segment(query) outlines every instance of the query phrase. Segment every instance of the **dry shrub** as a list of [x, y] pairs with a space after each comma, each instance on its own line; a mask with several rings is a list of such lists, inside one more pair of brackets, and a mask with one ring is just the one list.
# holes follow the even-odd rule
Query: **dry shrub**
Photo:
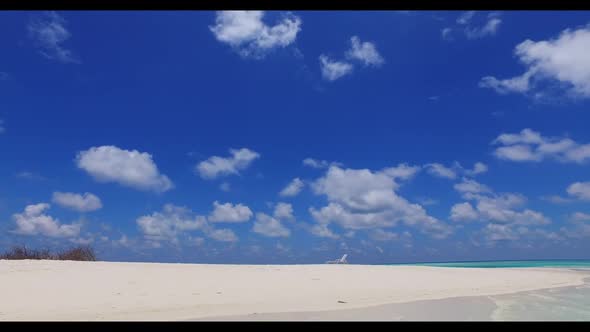
[[35, 260], [61, 260], [84, 261], [96, 261], [96, 256], [94, 251], [91, 247], [85, 246], [80, 246], [54, 253], [47, 249], [30, 249], [23, 245], [21, 246], [15, 246], [4, 253], [0, 255], [0, 259], [11, 260], [22, 260], [26, 259]]

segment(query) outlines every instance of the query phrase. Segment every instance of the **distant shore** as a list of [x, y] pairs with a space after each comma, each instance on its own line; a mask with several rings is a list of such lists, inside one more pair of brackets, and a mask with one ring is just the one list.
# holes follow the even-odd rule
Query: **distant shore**
[[459, 268], [412, 266], [357, 265], [229, 265], [93, 262], [15, 260], [0, 262], [0, 320], [267, 320], [331, 320], [377, 320], [390, 312], [398, 312], [400, 316], [392, 315], [391, 319], [422, 319], [412, 314], [430, 310], [435, 317], [452, 319], [459, 311], [465, 319], [481, 320], [495, 306], [484, 297], [528, 291], [582, 285], [589, 272], [560, 268]]

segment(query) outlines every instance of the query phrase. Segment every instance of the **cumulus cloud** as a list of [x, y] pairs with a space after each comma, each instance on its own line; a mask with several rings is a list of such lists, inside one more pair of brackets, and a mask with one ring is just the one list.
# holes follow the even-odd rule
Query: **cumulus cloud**
[[383, 58], [379, 53], [374, 43], [370, 42], [362, 42], [358, 36], [352, 36], [351, 39], [351, 47], [346, 53], [346, 57], [351, 60], [356, 60], [362, 63], [366, 66], [381, 66], [385, 62]]
[[155, 212], [149, 215], [139, 217], [136, 222], [140, 230], [146, 239], [154, 242], [169, 241], [176, 243], [178, 241], [177, 236], [183, 232], [188, 231], [201, 230], [207, 227], [206, 217], [200, 216], [194, 216], [192, 212], [188, 208], [177, 206], [170, 204], [165, 204], [162, 212]]
[[525, 128], [520, 133], [512, 134], [504, 133], [498, 136], [491, 144], [499, 146], [494, 150], [494, 155], [500, 159], [518, 162], [539, 162], [548, 159], [554, 159], [566, 163], [582, 163], [590, 160], [590, 143], [584, 144], [580, 144], [569, 138], [559, 137], [544, 137], [538, 132]]
[[216, 229], [209, 225], [206, 217], [198, 215], [193, 212], [188, 208], [171, 204], [166, 204], [161, 211], [139, 217], [136, 221], [138, 227], [144, 238], [152, 247], [157, 248], [161, 247], [161, 242], [167, 242], [176, 245], [180, 243], [180, 237], [192, 232], [198, 231], [211, 238], [218, 241], [233, 242], [238, 240], [237, 236], [230, 229]]
[[215, 240], [223, 242], [236, 242], [238, 241], [238, 237], [236, 235], [232, 230], [228, 229], [212, 229], [208, 234], [208, 236]]
[[512, 224], [488, 224], [481, 233], [484, 237], [485, 241], [492, 245], [497, 241], [522, 241], [528, 239], [547, 241], [553, 241], [555, 242], [560, 241], [564, 238], [560, 234], [542, 229], [523, 226], [519, 226]]
[[230, 157], [225, 157], [213, 156], [197, 164], [196, 170], [203, 179], [214, 179], [223, 176], [239, 174], [239, 171], [243, 170], [249, 167], [253, 161], [260, 157], [259, 153], [245, 148], [239, 149], [229, 149]]
[[345, 229], [352, 230], [383, 228], [393, 227], [400, 222], [416, 227], [434, 237], [447, 237], [451, 232], [450, 227], [433, 217], [429, 216], [420, 205], [411, 203], [395, 193], [396, 183], [391, 175], [386, 171], [380, 171], [374, 172], [367, 169], [343, 169], [333, 165], [328, 170], [325, 175], [314, 182], [311, 187], [317, 195], [326, 195], [329, 204], [319, 209], [310, 208], [309, 212], [318, 223], [326, 225], [333, 222]]
[[472, 170], [465, 170], [466, 174], [469, 175], [476, 175], [484, 173], [488, 171], [488, 167], [484, 163], [478, 162], [476, 162]]
[[321, 72], [324, 79], [330, 81], [334, 81], [342, 77], [351, 73], [353, 69], [353, 65], [349, 63], [344, 61], [340, 61], [332, 60], [327, 56], [323, 54], [319, 56]]
[[457, 176], [456, 172], [451, 168], [445, 166], [439, 163], [433, 163], [425, 165], [426, 168], [428, 173], [432, 175], [437, 177], [451, 179], [455, 179]]
[[27, 26], [29, 36], [40, 50], [39, 51], [42, 55], [49, 59], [64, 63], [80, 63], [80, 60], [68, 49], [62, 45], [71, 37], [71, 33], [66, 29], [66, 20], [55, 12], [51, 11], [38, 16], [31, 20]]
[[467, 202], [455, 204], [451, 209], [451, 214], [450, 219], [454, 221], [485, 221], [498, 224], [525, 225], [545, 225], [551, 223], [550, 219], [539, 212], [528, 209], [521, 209], [526, 202], [526, 198], [523, 195], [514, 193], [496, 193], [487, 186], [480, 184], [473, 180], [464, 179], [462, 183], [455, 185], [455, 189], [460, 193], [464, 199], [474, 202], [474, 206]]
[[567, 192], [568, 194], [580, 200], [590, 201], [590, 182], [576, 182], [567, 187]]
[[481, 184], [474, 180], [464, 178], [461, 182], [454, 185], [454, 189], [459, 192], [463, 194], [468, 193], [476, 194], [487, 193], [491, 192], [491, 190], [488, 186]]
[[275, 206], [273, 214], [274, 217], [280, 220], [293, 220], [294, 218], [293, 212], [293, 208], [291, 204], [282, 202], [278, 202]]
[[93, 147], [87, 150], [78, 153], [75, 161], [78, 167], [84, 170], [96, 180], [100, 182], [115, 182], [119, 184], [141, 190], [147, 190], [159, 192], [164, 192], [173, 188], [173, 184], [167, 176], [160, 173], [150, 154], [133, 150], [127, 150], [121, 149], [115, 146], [102, 146], [98, 147]]
[[267, 237], [289, 237], [291, 233], [289, 229], [282, 225], [280, 221], [264, 213], [257, 213], [255, 222], [252, 230], [256, 233], [260, 234]]
[[590, 48], [590, 25], [573, 30], [569, 29], [562, 31], [560, 35], [552, 39], [539, 41], [536, 42], [528, 39], [517, 45], [514, 52], [519, 61], [527, 68], [522, 75], [506, 79], [498, 79], [492, 76], [483, 77], [480, 83], [480, 87], [491, 88], [502, 94], [513, 92], [518, 93], [525, 93], [535, 90], [541, 82], [557, 83], [573, 96], [584, 98], [590, 97], [590, 60], [585, 51]]
[[14, 214], [13, 218], [17, 226], [15, 233], [25, 235], [40, 235], [57, 238], [63, 238], [76, 237], [80, 234], [81, 223], [61, 224], [58, 219], [52, 217], [44, 213], [49, 209], [50, 205], [46, 203], [40, 203], [38, 204], [30, 205], [26, 206], [24, 212]]
[[60, 206], [81, 212], [89, 212], [97, 210], [102, 208], [102, 202], [98, 197], [91, 193], [87, 193], [81, 194], [66, 192], [54, 192], [52, 197], [52, 201]]
[[451, 209], [451, 214], [450, 219], [454, 221], [471, 221], [476, 220], [479, 216], [470, 203], [465, 202], [463, 203], [459, 203], [454, 205]]
[[272, 50], [281, 47], [285, 47], [295, 42], [297, 35], [301, 29], [302, 22], [300, 18], [289, 13], [285, 14], [279, 22], [272, 26], [267, 25], [263, 20], [265, 14], [264, 11], [220, 11], [216, 13], [215, 25], [209, 27], [218, 41], [228, 44], [232, 47], [240, 54], [245, 57], [262, 58]]
[[297, 195], [300, 193], [304, 186], [304, 182], [298, 178], [294, 178], [279, 194], [281, 196], [288, 197], [292, 197]]
[[308, 228], [310, 233], [314, 235], [314, 236], [327, 238], [336, 239], [340, 238], [340, 236], [336, 234], [325, 224], [314, 224]]
[[406, 163], [402, 163], [397, 166], [386, 168], [382, 170], [383, 173], [389, 176], [394, 180], [408, 180], [414, 177], [421, 169], [421, 167], [416, 165], [410, 165]]
[[212, 222], [227, 222], [234, 223], [245, 222], [249, 220], [253, 215], [252, 211], [246, 206], [242, 204], [238, 204], [234, 205], [230, 203], [219, 204], [216, 200], [213, 204], [214, 208], [209, 217], [208, 220]]

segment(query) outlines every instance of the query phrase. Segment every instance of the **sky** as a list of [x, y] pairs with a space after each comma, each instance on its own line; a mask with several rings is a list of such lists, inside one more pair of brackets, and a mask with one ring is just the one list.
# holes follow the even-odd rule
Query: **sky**
[[555, 12], [373, 11], [295, 12], [261, 11], [94, 11], [24, 12], [0, 11], [0, 152], [0, 250], [21, 244], [38, 248], [61, 248], [90, 244], [102, 260], [213, 263], [286, 264], [322, 263], [348, 253], [348, 262], [360, 264], [478, 260], [537, 259], [590, 259], [590, 56], [590, 12], [581, 11]]

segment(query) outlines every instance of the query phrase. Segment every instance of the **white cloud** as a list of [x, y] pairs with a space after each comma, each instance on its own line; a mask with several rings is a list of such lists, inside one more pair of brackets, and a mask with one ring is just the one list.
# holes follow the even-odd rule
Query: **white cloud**
[[[495, 12], [488, 14], [484, 24], [480, 26], [475, 26], [473, 22], [477, 13], [474, 11], [468, 11], [463, 13], [457, 18], [456, 23], [463, 31], [467, 39], [477, 39], [496, 34], [502, 21], [499, 17], [499, 13]], [[446, 40], [451, 40], [451, 33], [453, 29], [447, 27], [442, 30], [441, 33], [442, 38]]]
[[310, 233], [314, 235], [314, 236], [328, 238], [336, 239], [340, 238], [340, 236], [336, 234], [331, 230], [329, 229], [328, 225], [324, 224], [315, 224], [310, 227], [309, 228]]
[[469, 175], [475, 175], [484, 173], [488, 171], [488, 167], [484, 163], [478, 162], [477, 161], [474, 165], [474, 168], [471, 170], [466, 170], [465, 173]]
[[519, 242], [514, 242], [518, 245], [522, 245], [522, 243], [527, 243], [523, 240], [532, 239], [547, 241], [559, 241], [564, 238], [556, 232], [552, 232], [537, 228], [532, 229], [528, 227], [508, 224], [488, 224], [481, 233], [482, 233], [487, 243], [492, 245], [497, 241], [521, 241]]
[[292, 197], [298, 195], [303, 188], [304, 186], [304, 182], [298, 178], [294, 178], [279, 194], [281, 196]]
[[470, 22], [476, 13], [475, 11], [466, 11], [459, 16], [456, 21], [458, 24], [465, 25], [469, 23], [471, 23]]
[[329, 162], [325, 160], [319, 160], [311, 158], [307, 158], [303, 160], [303, 165], [313, 168], [320, 169], [324, 169], [329, 167], [333, 165], [337, 166], [341, 166], [341, 163], [335, 162]]
[[474, 193], [472, 194], [486, 193], [491, 192], [491, 189], [485, 185], [481, 184], [474, 180], [464, 178], [461, 182], [454, 185], [455, 190], [463, 194], [466, 193]]
[[270, 50], [280, 47], [285, 47], [295, 42], [297, 35], [301, 29], [301, 18], [287, 13], [276, 25], [270, 26], [263, 22], [264, 11], [218, 11], [216, 14], [215, 26], [209, 26], [218, 41], [228, 44], [238, 51], [241, 55], [246, 57], [263, 58]]
[[450, 219], [454, 221], [472, 221], [478, 219], [478, 213], [473, 208], [470, 203], [466, 202], [462, 203], [454, 204], [451, 210], [451, 214]]
[[572, 214], [570, 218], [572, 221], [581, 222], [586, 222], [590, 221], [590, 214], [580, 212], [576, 212]]
[[521, 209], [526, 202], [526, 198], [522, 194], [508, 193], [495, 193], [488, 187], [472, 180], [464, 179], [462, 183], [455, 185], [455, 189], [462, 194], [463, 199], [474, 201], [474, 207], [467, 202], [456, 204], [451, 208], [451, 214], [450, 218], [455, 221], [474, 221], [476, 220], [499, 224], [524, 225], [545, 225], [551, 223], [550, 219], [539, 212], [528, 209]]
[[177, 245], [179, 244], [179, 237], [190, 232], [200, 231], [205, 235], [217, 241], [234, 242], [238, 240], [237, 236], [230, 229], [216, 229], [209, 225], [206, 217], [197, 215], [186, 207], [176, 206], [172, 204], [166, 204], [161, 212], [157, 212], [137, 218], [136, 222], [144, 238], [152, 247], [157, 248], [161, 247], [161, 242], [168, 242]]
[[590, 144], [580, 144], [569, 138], [551, 137], [544, 137], [538, 132], [527, 128], [516, 134], [508, 134], [504, 133], [498, 136], [492, 143], [494, 145], [501, 145], [495, 149], [494, 154], [497, 158], [507, 160], [518, 162], [539, 162], [549, 158], [564, 162], [582, 163], [590, 159]]
[[59, 220], [48, 215], [44, 214], [45, 210], [50, 209], [50, 205], [46, 203], [41, 203], [37, 204], [26, 206], [24, 212], [14, 214], [13, 218], [18, 228], [14, 232], [18, 234], [29, 235], [41, 235], [58, 238], [59, 237], [76, 237], [80, 234], [81, 224], [79, 223], [67, 224], [60, 224]]
[[488, 224], [484, 229], [484, 234], [487, 240], [490, 241], [513, 240], [511, 241], [517, 240], [521, 237], [519, 235], [510, 225], [492, 224]]
[[346, 53], [346, 58], [353, 60], [357, 60], [361, 62], [366, 66], [381, 66], [385, 62], [383, 58], [379, 53], [376, 48], [375, 44], [371, 42], [361, 42], [358, 36], [352, 36], [351, 39], [351, 48]]
[[247, 168], [255, 160], [260, 157], [260, 154], [246, 148], [238, 149], [229, 149], [231, 156], [226, 158], [217, 156], [213, 156], [204, 161], [200, 162], [196, 167], [196, 170], [203, 179], [214, 179], [221, 176], [225, 176], [235, 174], [239, 174], [239, 171]]
[[256, 213], [256, 220], [253, 227], [253, 231], [264, 236], [271, 237], [289, 237], [291, 233], [289, 229], [282, 225], [280, 221], [266, 214], [262, 213]]
[[178, 241], [177, 236], [185, 231], [204, 230], [207, 226], [206, 218], [202, 216], [194, 216], [192, 212], [188, 208], [177, 206], [170, 204], [165, 204], [162, 212], [155, 212], [150, 215], [141, 216], [135, 221], [145, 238], [153, 242], [168, 241], [175, 243]]
[[530, 90], [531, 86], [530, 80], [534, 73], [535, 72], [529, 71], [520, 76], [515, 77], [508, 79], [504, 79], [500, 80], [492, 76], [486, 76], [481, 79], [478, 86], [482, 88], [490, 88], [501, 94], [505, 94], [513, 92], [524, 93]]
[[392, 176], [385, 171], [373, 172], [367, 169], [343, 169], [336, 166], [331, 166], [324, 176], [313, 183], [312, 188], [316, 194], [324, 195], [328, 198], [329, 204], [320, 209], [310, 208], [309, 212], [316, 221], [321, 224], [337, 223], [342, 227], [349, 230], [383, 228], [394, 227], [399, 221], [408, 225], [417, 227], [422, 231], [436, 237], [446, 237], [451, 231], [449, 226], [430, 216], [426, 212], [420, 205], [411, 203], [398, 195], [394, 191], [397, 186]]
[[390, 241], [397, 240], [400, 236], [396, 233], [385, 231], [381, 229], [375, 229], [370, 232], [370, 236], [372, 240], [379, 241]]
[[421, 167], [416, 165], [413, 166], [406, 163], [400, 163], [398, 166], [386, 168], [382, 170], [383, 173], [391, 177], [395, 180], [399, 179], [400, 180], [408, 180], [414, 177], [421, 169]]
[[245, 222], [249, 220], [253, 215], [252, 211], [246, 206], [242, 204], [238, 204], [234, 205], [230, 203], [221, 204], [216, 201], [212, 204], [214, 205], [214, 209], [210, 215], [208, 220], [212, 222], [227, 222], [234, 223]]
[[480, 86], [494, 89], [501, 94], [510, 92], [525, 93], [536, 89], [537, 83], [542, 81], [557, 82], [573, 96], [584, 98], [590, 97], [590, 59], [587, 55], [587, 49], [590, 49], [590, 25], [575, 30], [566, 29], [556, 38], [536, 42], [531, 40], [526, 40], [515, 47], [515, 54], [522, 64], [526, 66], [525, 74], [508, 79], [498, 79], [489, 75], [481, 79]]
[[54, 192], [52, 197], [52, 201], [60, 206], [81, 212], [88, 212], [97, 210], [102, 208], [102, 202], [98, 197], [91, 193], [87, 193], [81, 194], [65, 192]]
[[49, 59], [64, 63], [80, 63], [79, 59], [73, 55], [71, 51], [63, 47], [62, 44], [70, 38], [72, 34], [65, 28], [66, 20], [55, 12], [47, 12], [28, 23], [27, 28], [30, 37], [40, 49], [40, 53]]
[[353, 69], [353, 65], [347, 62], [341, 61], [337, 61], [329, 59], [328, 57], [322, 54], [319, 58], [320, 62], [321, 73], [323, 78], [330, 81], [334, 81], [342, 77], [351, 73]]
[[558, 195], [552, 195], [550, 196], [545, 196], [541, 197], [541, 199], [555, 204], [562, 204], [571, 203], [573, 200], [569, 198], [562, 197]]
[[427, 172], [432, 175], [438, 177], [450, 179], [455, 179], [457, 176], [456, 172], [452, 169], [445, 166], [439, 163], [431, 163], [424, 166], [427, 168]]
[[122, 185], [142, 190], [149, 190], [159, 192], [163, 192], [173, 188], [173, 184], [167, 176], [160, 173], [150, 154], [133, 150], [127, 150], [121, 149], [115, 146], [101, 146], [99, 147], [93, 147], [88, 150], [79, 152], [76, 158], [77, 166], [85, 171], [89, 174], [96, 180], [100, 182], [115, 182]]
[[113, 239], [112, 244], [116, 246], [126, 247], [130, 247], [133, 241], [128, 238], [124, 233], [118, 240], [114, 240]]
[[472, 39], [476, 39], [491, 35], [495, 35], [499, 27], [502, 22], [502, 20], [496, 17], [492, 17], [487, 20], [485, 25], [481, 27], [477, 27], [473, 28], [467, 27], [465, 31], [467, 38]]
[[275, 205], [275, 208], [273, 214], [274, 217], [280, 220], [293, 220], [294, 218], [293, 212], [293, 208], [291, 204], [282, 202], [280, 202]]
[[452, 31], [452, 29], [448, 27], [447, 28], [443, 28], [441, 31], [441, 37], [445, 40], [452, 40], [452, 35], [451, 37]]
[[228, 229], [213, 229], [215, 230], [211, 230], [208, 234], [212, 239], [223, 242], [236, 242], [238, 241], [238, 237], [236, 235], [232, 230]]
[[572, 196], [576, 198], [581, 200], [590, 201], [590, 182], [576, 182], [572, 184], [567, 188], [567, 193]]

